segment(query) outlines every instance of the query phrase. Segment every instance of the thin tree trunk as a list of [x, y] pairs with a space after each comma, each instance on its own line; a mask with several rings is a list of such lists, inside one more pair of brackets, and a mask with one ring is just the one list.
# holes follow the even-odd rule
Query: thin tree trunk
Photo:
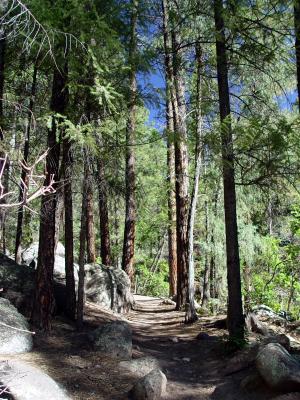
[[90, 263], [95, 263], [96, 259], [95, 237], [94, 226], [94, 218], [93, 195], [93, 190], [92, 179], [90, 175], [88, 178], [86, 192], [87, 203], [86, 206], [86, 227], [87, 249], [87, 262]]
[[87, 205], [88, 201], [87, 196], [88, 191], [88, 187], [92, 185], [91, 176], [89, 169], [88, 155], [85, 151], [84, 158], [84, 175], [82, 187], [82, 204], [81, 217], [80, 238], [79, 261], [79, 274], [78, 289], [77, 312], [77, 327], [80, 331], [83, 325], [84, 309], [84, 283], [85, 273], [84, 269], [85, 261], [86, 235], [87, 226], [86, 225]]
[[136, 68], [137, 34], [136, 36], [138, 9], [138, 0], [132, 0], [131, 32], [129, 52], [130, 78], [130, 89], [129, 114], [126, 131], [126, 185], [126, 211], [124, 232], [123, 253], [122, 268], [128, 275], [133, 285], [134, 282], [134, 261], [135, 239], [136, 211], [136, 200], [135, 196], [136, 188], [135, 165], [135, 154], [134, 149], [136, 122], [136, 107], [137, 91]]
[[172, 76], [171, 51], [172, 51], [168, 23], [168, 14], [166, 0], [162, 0], [163, 20], [164, 45], [165, 59], [165, 70], [166, 92], [166, 111], [167, 143], [167, 155], [168, 177], [168, 241], [169, 263], [169, 295], [173, 297], [177, 295], [177, 263], [176, 228], [176, 207], [175, 184], [175, 160], [174, 137], [174, 125], [173, 116], [174, 116], [171, 97]]
[[187, 323], [192, 323], [198, 319], [195, 307], [195, 301], [194, 297], [195, 291], [195, 285], [194, 278], [195, 274], [194, 257], [194, 229], [198, 197], [199, 185], [202, 163], [202, 112], [202, 63], [202, 51], [200, 43], [197, 41], [196, 48], [197, 79], [196, 98], [196, 113], [197, 111], [196, 120], [197, 121], [196, 132], [195, 167], [193, 185], [189, 211], [188, 228], [188, 242], [189, 246], [188, 257], [189, 285], [189, 303], [188, 312], [185, 319]]
[[[39, 328], [48, 331], [51, 329], [51, 315], [53, 311], [54, 302], [53, 291], [53, 275], [55, 252], [55, 222], [56, 200], [56, 194], [54, 193], [42, 197], [41, 204], [40, 233], [39, 231], [39, 250], [36, 277], [36, 286], [32, 314], [32, 322]], [[59, 174], [59, 166], [60, 144], [56, 141], [58, 126], [58, 121], [54, 114], [52, 118], [52, 126], [48, 131], [48, 144], [49, 152], [46, 159], [46, 169], [47, 173], [44, 185], [48, 185], [52, 177], [57, 182]], [[50, 108], [53, 113], [63, 114], [66, 108], [67, 102], [67, 96], [65, 90], [66, 80], [66, 76], [55, 67], [53, 77], [52, 95]]]
[[[32, 119], [32, 115], [34, 107], [35, 101], [36, 88], [37, 78], [37, 73], [38, 69], [37, 66], [37, 62], [35, 62], [33, 72], [33, 76], [31, 89], [29, 106], [28, 110], [27, 123], [25, 135], [25, 140], [23, 152], [23, 160], [26, 164], [28, 160], [29, 154], [30, 142], [30, 138]], [[15, 249], [15, 261], [20, 264], [21, 260], [21, 245], [23, 230], [24, 207], [22, 205], [18, 211], [17, 224], [16, 234]], [[24, 194], [24, 185], [28, 185], [27, 178], [27, 174], [25, 169], [22, 169], [21, 176], [20, 188], [19, 197], [19, 201], [22, 201]]]
[[105, 173], [104, 164], [102, 158], [101, 160], [101, 154], [98, 159], [98, 183], [99, 205], [100, 229], [101, 252], [101, 256], [102, 264], [109, 266], [111, 265], [111, 257], [110, 234], [109, 219], [108, 206], [107, 191]]
[[65, 262], [66, 296], [66, 304], [65, 311], [67, 316], [72, 319], [75, 319], [76, 307], [75, 278], [74, 280], [74, 257], [73, 234], [73, 209], [72, 186], [72, 167], [71, 142], [67, 139], [63, 139], [63, 157], [64, 179], [64, 193], [65, 215], [65, 223], [64, 227], [65, 231]]
[[[209, 281], [210, 271], [208, 259], [208, 254], [206, 254], [205, 261], [204, 271], [203, 280], [203, 284], [202, 303], [201, 301], [202, 307], [206, 307], [208, 302], [210, 298]], [[208, 208], [208, 204], [206, 200], [205, 205], [205, 240], [207, 245], [208, 245], [209, 233], [209, 223]]]
[[237, 221], [234, 158], [232, 131], [230, 118], [231, 118], [228, 76], [228, 66], [225, 39], [225, 29], [223, 15], [224, 10], [223, 5], [223, 0], [214, 0], [214, 9], [216, 33], [217, 76], [218, 80], [219, 100], [221, 127], [222, 160], [223, 166], [224, 202], [226, 239], [227, 269], [228, 293], [228, 326], [230, 339], [234, 342], [244, 340], [244, 323], [242, 302], [240, 268]]
[[[4, 139], [4, 108], [3, 104], [4, 92], [4, 85], [5, 63], [5, 56], [6, 42], [2, 35], [4, 36], [4, 30], [0, 25], [0, 38], [1, 36], [0, 43], [0, 141]], [[5, 211], [2, 209], [0, 209], [0, 249], [5, 251]], [[0, 157], [4, 157], [4, 152], [0, 151]]]
[[294, 0], [294, 15], [295, 35], [295, 45], [296, 61], [297, 81], [298, 101], [298, 105], [299, 111], [300, 113], [300, 0]]
[[[217, 276], [216, 272], [215, 251], [215, 239], [214, 224], [211, 224], [210, 235], [211, 235], [210, 244], [211, 249], [210, 250], [210, 297], [213, 298], [217, 298], [218, 296], [216, 284], [216, 276]], [[216, 219], [217, 218], [218, 204], [219, 192], [219, 188], [217, 187], [214, 199], [213, 217]]]

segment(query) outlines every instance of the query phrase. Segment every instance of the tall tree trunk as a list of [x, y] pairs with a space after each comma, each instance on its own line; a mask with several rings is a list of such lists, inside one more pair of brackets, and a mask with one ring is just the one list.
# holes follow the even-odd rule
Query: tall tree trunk
[[[4, 137], [4, 108], [3, 104], [4, 92], [4, 84], [5, 62], [5, 56], [6, 42], [4, 36], [4, 30], [0, 25], [0, 142]], [[0, 209], [0, 247], [1, 251], [5, 249], [5, 211], [2, 209]], [[4, 157], [4, 152], [0, 151], [0, 157]]]
[[[206, 307], [208, 302], [210, 298], [210, 290], [209, 283], [210, 271], [210, 267], [208, 259], [208, 255], [206, 251], [205, 262], [203, 280], [203, 284], [202, 303], [201, 301], [202, 307]], [[209, 226], [208, 203], [209, 202], [205, 201], [205, 239], [207, 247], [208, 247], [209, 234]]]
[[300, 113], [300, 0], [294, 0], [294, 15], [295, 35], [295, 46], [296, 60], [297, 80], [298, 101], [298, 105], [299, 111]]
[[195, 160], [195, 168], [193, 182], [193, 187], [189, 209], [188, 230], [188, 242], [189, 246], [188, 253], [189, 288], [189, 305], [187, 314], [185, 320], [190, 323], [195, 321], [198, 319], [195, 307], [195, 301], [194, 297], [195, 291], [195, 285], [194, 278], [195, 274], [194, 257], [194, 229], [198, 197], [199, 185], [202, 163], [202, 85], [202, 51], [200, 43], [196, 42], [196, 65], [197, 71], [196, 106], [196, 119], [197, 123], [196, 128], [196, 137]]
[[218, 81], [219, 101], [221, 125], [221, 136], [222, 154], [223, 174], [224, 196], [225, 223], [226, 237], [227, 270], [228, 292], [228, 326], [230, 338], [232, 341], [244, 339], [244, 323], [242, 302], [241, 287], [240, 266], [238, 236], [237, 221], [234, 157], [232, 131], [230, 118], [231, 118], [229, 89], [228, 78], [228, 66], [225, 39], [225, 29], [223, 15], [224, 10], [223, 5], [223, 0], [214, 0], [214, 10], [216, 34], [217, 75]]
[[[41, 204], [40, 233], [39, 231], [39, 250], [36, 277], [36, 285], [34, 301], [32, 313], [32, 322], [39, 328], [48, 331], [51, 329], [51, 315], [53, 311], [54, 300], [53, 295], [53, 275], [55, 252], [55, 222], [56, 200], [56, 194], [53, 193], [46, 196], [42, 197]], [[46, 176], [45, 185], [48, 185], [52, 177], [57, 182], [59, 174], [59, 164], [60, 146], [56, 139], [59, 122], [54, 114], [52, 120], [52, 126], [48, 131], [48, 144], [49, 152], [46, 159]], [[64, 114], [66, 107], [68, 97], [65, 90], [66, 80], [66, 75], [55, 67], [53, 77], [52, 95], [50, 108], [53, 113]]]
[[129, 113], [126, 131], [126, 192], [126, 211], [124, 232], [123, 253], [122, 268], [128, 275], [132, 283], [134, 282], [134, 260], [135, 238], [136, 212], [136, 200], [135, 196], [136, 188], [135, 165], [135, 154], [134, 149], [136, 122], [136, 107], [137, 91], [136, 68], [137, 35], [136, 35], [138, 11], [138, 0], [132, 0], [131, 31], [129, 53], [130, 77], [130, 86]]
[[177, 32], [172, 31], [173, 60], [174, 82], [173, 88], [176, 94], [176, 103], [173, 105], [175, 129], [175, 154], [176, 192], [176, 209], [177, 247], [177, 269], [178, 273], [177, 278], [177, 309], [181, 308], [189, 302], [189, 295], [188, 290], [189, 286], [188, 255], [189, 250], [188, 239], [188, 165], [187, 142], [186, 113], [184, 81], [182, 67], [182, 56], [180, 48], [180, 40]]
[[84, 175], [82, 187], [82, 203], [81, 218], [80, 237], [79, 260], [79, 274], [78, 289], [77, 312], [77, 328], [81, 329], [83, 325], [84, 309], [84, 281], [85, 273], [84, 269], [85, 261], [86, 235], [87, 225], [86, 227], [87, 219], [86, 221], [88, 197], [87, 196], [88, 192], [88, 188], [92, 185], [91, 175], [89, 169], [88, 156], [87, 152], [84, 152]]
[[95, 239], [94, 224], [94, 218], [93, 195], [93, 191], [92, 180], [89, 176], [86, 197], [87, 197], [86, 216], [86, 227], [87, 249], [87, 262], [90, 263], [95, 263], [96, 257]]
[[[215, 253], [215, 239], [214, 224], [211, 224], [210, 235], [210, 248], [211, 246], [210, 253], [210, 297], [212, 298], [216, 298], [218, 297], [216, 280], [217, 276], [216, 270]], [[214, 197], [213, 210], [213, 216], [215, 220], [217, 218], [218, 206], [219, 191], [219, 187], [217, 187], [216, 190]]]
[[64, 224], [65, 232], [65, 262], [66, 296], [66, 306], [65, 311], [67, 316], [72, 319], [75, 319], [76, 307], [75, 278], [74, 280], [74, 257], [73, 234], [73, 208], [72, 185], [72, 166], [71, 143], [68, 139], [63, 139], [63, 157], [64, 179], [64, 193], [65, 215], [65, 226]]
[[167, 138], [167, 155], [168, 177], [168, 241], [169, 263], [169, 292], [170, 296], [176, 296], [177, 292], [177, 257], [176, 234], [176, 207], [175, 184], [175, 160], [174, 137], [174, 123], [173, 119], [174, 115], [173, 111], [171, 95], [173, 74], [171, 59], [172, 49], [170, 37], [168, 29], [168, 13], [166, 0], [162, 0], [163, 20], [164, 45], [165, 59], [165, 70], [166, 92], [166, 116]]
[[99, 205], [100, 229], [101, 252], [101, 256], [102, 264], [109, 266], [111, 265], [111, 256], [110, 235], [109, 218], [108, 205], [107, 190], [105, 174], [104, 162], [100, 155], [98, 159], [98, 183]]
[[[37, 60], [34, 65], [32, 83], [28, 110], [27, 123], [25, 135], [25, 139], [23, 151], [23, 160], [26, 164], [28, 160], [30, 144], [30, 136], [32, 120], [32, 116], [34, 107], [36, 90], [37, 76]], [[15, 261], [20, 264], [21, 260], [21, 244], [23, 229], [24, 208], [25, 207], [21, 206], [18, 211], [17, 224], [16, 234], [15, 249]], [[27, 178], [27, 174], [25, 169], [22, 169], [21, 176], [20, 188], [19, 197], [19, 201], [22, 201], [24, 194], [24, 185], [28, 185]]]

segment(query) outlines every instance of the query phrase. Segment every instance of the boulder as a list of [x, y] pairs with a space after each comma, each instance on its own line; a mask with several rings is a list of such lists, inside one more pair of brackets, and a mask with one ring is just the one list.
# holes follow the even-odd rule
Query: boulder
[[255, 314], [251, 313], [249, 313], [246, 317], [245, 321], [247, 329], [250, 332], [254, 332], [262, 335], [267, 336], [269, 332], [267, 328], [264, 324], [260, 322]]
[[283, 318], [279, 315], [273, 310], [269, 307], [265, 305], [259, 305], [254, 307], [253, 306], [252, 312], [258, 316], [258, 317], [262, 317], [265, 318], [275, 324], [281, 326], [285, 326], [287, 322], [285, 318]]
[[102, 352], [109, 356], [113, 358], [126, 360], [131, 359], [132, 355], [132, 331], [130, 326], [127, 322], [123, 321], [114, 321], [102, 325], [98, 328], [89, 334], [89, 338], [94, 349], [98, 351]]
[[162, 372], [162, 371], [158, 369], [154, 369], [148, 374], [137, 382], [131, 390], [128, 396], [133, 400], [160, 400], [166, 392], [166, 388], [167, 380], [166, 376]]
[[9, 393], [9, 397], [2, 395], [1, 398], [7, 398], [17, 400], [70, 400], [66, 393], [61, 389], [57, 383], [46, 374], [37, 368], [21, 361], [10, 360], [0, 362], [0, 379], [1, 385], [6, 388], [6, 392]]
[[154, 369], [159, 369], [160, 367], [159, 363], [157, 359], [153, 357], [147, 356], [148, 357], [143, 357], [136, 359], [135, 359], [128, 361], [122, 361], [118, 364], [121, 370], [140, 378], [146, 375]]
[[28, 266], [28, 267], [16, 264], [13, 260], [2, 254], [0, 254], [0, 287], [4, 290], [0, 293], [2, 297], [4, 297], [11, 301], [21, 312], [27, 315], [31, 309], [31, 302], [33, 297], [34, 285], [34, 281], [35, 273], [34, 268]]
[[14, 354], [18, 353], [27, 352], [32, 349], [32, 334], [24, 331], [29, 331], [29, 326], [26, 320], [8, 300], [0, 297], [0, 354]]
[[257, 369], [264, 380], [271, 388], [285, 392], [289, 392], [297, 390], [300, 390], [300, 363], [291, 355], [288, 352], [284, 347], [277, 343], [269, 343], [260, 350], [256, 358], [256, 365]]
[[277, 343], [284, 347], [287, 351], [290, 351], [291, 346], [290, 343], [290, 339], [284, 334], [280, 334], [276, 335], [270, 336], [263, 338], [264, 339], [260, 342], [260, 346], [264, 346], [270, 343]]
[[131, 293], [131, 283], [127, 274], [122, 270], [118, 268], [108, 267], [97, 264], [87, 264], [85, 267], [85, 292], [87, 300], [100, 305], [106, 308], [111, 309], [119, 313], [126, 313], [132, 308], [133, 302], [133, 297]]

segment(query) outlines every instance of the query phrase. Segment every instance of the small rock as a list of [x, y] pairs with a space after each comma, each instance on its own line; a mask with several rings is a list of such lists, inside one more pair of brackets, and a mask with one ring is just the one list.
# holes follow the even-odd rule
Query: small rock
[[260, 374], [266, 383], [272, 388], [285, 392], [295, 391], [300, 389], [300, 365], [296, 359], [290, 355], [286, 349], [277, 343], [269, 343], [260, 350], [256, 359], [256, 366]]
[[124, 370], [140, 378], [146, 375], [154, 369], [159, 369], [160, 367], [159, 363], [157, 359], [153, 357], [141, 357], [141, 358], [130, 360], [132, 361], [123, 361], [119, 363], [119, 367], [123, 370]]
[[170, 339], [172, 340], [171, 341], [174, 343], [178, 343], [179, 341], [178, 337], [174, 337]]
[[132, 400], [160, 400], [166, 392], [166, 388], [167, 380], [166, 376], [158, 369], [154, 369], [148, 374], [136, 383], [130, 392], [129, 395]]
[[190, 362], [191, 360], [191, 359], [187, 357], [183, 357], [185, 358], [182, 358], [182, 361], [186, 362]]
[[123, 321], [112, 321], [114, 322], [107, 323], [101, 326], [88, 335], [90, 339], [94, 348], [95, 349], [104, 353], [113, 358], [121, 359], [125, 360], [131, 358], [132, 354], [132, 331], [130, 326], [127, 322]]

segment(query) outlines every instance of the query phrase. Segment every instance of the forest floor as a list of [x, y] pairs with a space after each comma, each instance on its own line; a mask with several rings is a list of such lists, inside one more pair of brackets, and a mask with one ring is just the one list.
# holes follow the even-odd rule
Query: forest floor
[[[162, 299], [140, 296], [135, 296], [135, 309], [126, 317], [133, 329], [133, 358], [138, 358], [144, 356], [155, 356], [159, 361], [163, 371], [168, 379], [166, 400], [266, 400], [274, 398], [277, 394], [271, 391], [261, 383], [254, 382], [247, 390], [240, 388], [241, 381], [252, 373], [251, 368], [243, 369], [234, 373], [228, 373], [228, 366], [239, 363], [239, 357], [233, 358], [224, 351], [226, 331], [213, 328], [209, 325], [217, 318], [202, 317], [195, 324], [187, 325], [183, 323], [185, 313], [174, 311], [174, 306], [163, 304]], [[87, 329], [79, 334], [72, 325], [62, 318], [54, 319], [53, 331], [46, 337], [40, 334], [36, 335], [34, 348], [32, 352], [14, 356], [40, 367], [66, 388], [72, 399], [77, 400], [126, 400], [128, 392], [136, 381], [137, 378], [120, 369], [118, 362], [91, 349], [87, 333], [101, 323], [121, 318], [90, 303], [86, 307], [86, 315]], [[199, 341], [196, 337], [201, 331], [210, 335], [209, 339]]]

